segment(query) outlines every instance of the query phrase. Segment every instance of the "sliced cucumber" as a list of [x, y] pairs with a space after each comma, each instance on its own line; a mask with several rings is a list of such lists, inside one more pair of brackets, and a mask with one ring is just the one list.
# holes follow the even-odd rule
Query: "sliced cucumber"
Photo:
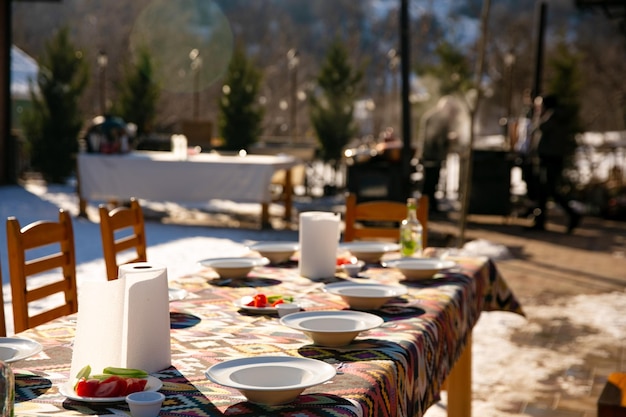
[[148, 373], [142, 370], [138, 369], [128, 368], [110, 367], [106, 367], [103, 371], [104, 374], [114, 375], [126, 377], [143, 378], [147, 377]]
[[91, 372], [91, 368], [90, 365], [87, 365], [84, 367], [77, 373], [76, 378], [77, 379], [83, 378], [83, 377], [87, 379], [89, 376]]

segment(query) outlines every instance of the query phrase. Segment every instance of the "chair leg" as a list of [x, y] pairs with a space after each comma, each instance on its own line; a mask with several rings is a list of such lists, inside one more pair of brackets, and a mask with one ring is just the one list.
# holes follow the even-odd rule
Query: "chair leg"
[[626, 373], [611, 373], [597, 402], [597, 417], [626, 417]]

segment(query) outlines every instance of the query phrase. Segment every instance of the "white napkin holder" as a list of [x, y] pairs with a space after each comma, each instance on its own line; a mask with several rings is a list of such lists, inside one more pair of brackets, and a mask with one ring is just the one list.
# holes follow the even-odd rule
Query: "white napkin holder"
[[336, 271], [336, 262], [339, 238], [340, 234], [340, 218], [339, 214], [328, 212], [312, 211], [301, 213], [299, 219], [299, 246], [300, 250], [299, 265], [299, 272], [301, 276], [312, 279], [328, 278], [334, 276]]
[[119, 279], [105, 282], [85, 282], [81, 287], [79, 293], [79, 305], [70, 376], [72, 379], [85, 365], [90, 365], [93, 373], [100, 373], [107, 366], [141, 369], [149, 373], [155, 372], [165, 369], [171, 365], [171, 351], [169, 305], [167, 270], [164, 266], [145, 262], [122, 265], [119, 269]]
[[171, 150], [176, 160], [183, 160], [183, 161], [188, 159], [188, 141], [186, 136], [181, 134], [175, 134], [171, 136]]

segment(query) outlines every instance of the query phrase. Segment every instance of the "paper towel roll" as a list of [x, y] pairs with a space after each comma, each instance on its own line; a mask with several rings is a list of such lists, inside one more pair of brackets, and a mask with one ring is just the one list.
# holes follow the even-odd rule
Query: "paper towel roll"
[[119, 276], [117, 280], [102, 282], [85, 282], [79, 293], [79, 306], [70, 377], [73, 378], [79, 370], [86, 365], [90, 365], [94, 373], [100, 373], [104, 367], [110, 366], [136, 368], [151, 372], [160, 371], [170, 366], [171, 360], [169, 305], [167, 270], [161, 265], [144, 262], [124, 265], [119, 268]]
[[336, 260], [340, 230], [340, 216], [334, 213], [326, 212], [313, 211], [301, 213], [299, 219], [299, 245], [300, 249], [299, 266], [299, 271], [301, 276], [313, 279], [326, 278], [334, 276], [336, 269]]
[[125, 305], [126, 327], [123, 334], [126, 339], [122, 341], [127, 347], [121, 359], [128, 367], [141, 369], [152, 372], [167, 368], [171, 363], [170, 321], [169, 310], [169, 297], [167, 271], [166, 266], [145, 262], [125, 264], [119, 267], [119, 278], [126, 281], [128, 301]]

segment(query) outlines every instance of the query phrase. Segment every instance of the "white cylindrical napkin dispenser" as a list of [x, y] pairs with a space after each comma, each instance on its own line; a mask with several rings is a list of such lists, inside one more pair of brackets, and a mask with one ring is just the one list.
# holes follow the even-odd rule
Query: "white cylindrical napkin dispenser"
[[168, 282], [166, 266], [144, 262], [123, 265], [119, 269], [119, 278], [111, 281], [88, 281], [83, 283], [80, 291], [76, 333], [72, 355], [71, 378], [86, 365], [91, 365], [93, 373], [99, 373], [107, 366], [135, 368], [142, 369], [150, 373], [162, 370], [171, 365], [171, 353]]
[[327, 278], [334, 276], [336, 269], [336, 261], [340, 231], [340, 218], [339, 214], [327, 212], [314, 211], [301, 213], [299, 219], [299, 246], [300, 250], [299, 265], [299, 271], [301, 276], [313, 279]]

